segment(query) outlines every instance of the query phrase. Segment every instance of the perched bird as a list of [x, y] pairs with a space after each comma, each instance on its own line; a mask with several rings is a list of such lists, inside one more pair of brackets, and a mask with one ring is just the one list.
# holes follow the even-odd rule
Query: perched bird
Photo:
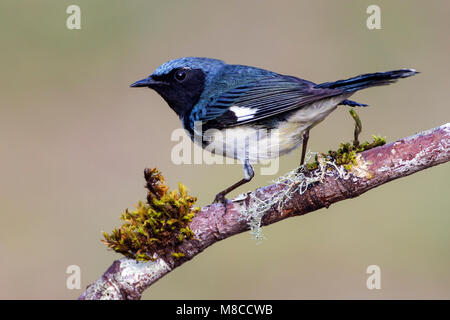
[[225, 195], [253, 178], [254, 174], [252, 163], [280, 156], [293, 150], [303, 143], [300, 165], [304, 161], [310, 129], [325, 119], [338, 105], [359, 106], [368, 106], [347, 99], [357, 91], [370, 87], [390, 84], [401, 78], [409, 77], [417, 73], [414, 69], [402, 69], [393, 71], [365, 74], [344, 80], [317, 84], [303, 79], [249, 66], [227, 64], [220, 60], [196, 57], [186, 57], [167, 62], [158, 67], [149, 77], [131, 84], [131, 87], [147, 87], [156, 91], [176, 113], [193, 141], [198, 143], [204, 148], [214, 153], [237, 159], [243, 164], [244, 178], [216, 195], [214, 202], [221, 202], [226, 206]]

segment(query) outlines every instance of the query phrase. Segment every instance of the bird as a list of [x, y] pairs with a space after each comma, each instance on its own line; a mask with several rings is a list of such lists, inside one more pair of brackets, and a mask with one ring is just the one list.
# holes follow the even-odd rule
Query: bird
[[144, 87], [152, 89], [158, 93], [178, 116], [184, 128], [192, 140], [208, 151], [236, 159], [243, 164], [244, 175], [242, 179], [217, 194], [213, 203], [221, 203], [227, 208], [227, 194], [251, 180], [254, 176], [253, 164], [291, 152], [302, 145], [300, 165], [304, 164], [310, 130], [322, 121], [341, 104], [353, 107], [364, 107], [368, 105], [347, 99], [357, 91], [371, 87], [391, 84], [402, 78], [410, 77], [418, 73], [415, 69], [402, 69], [384, 72], [368, 73], [342, 80], [317, 84], [300, 78], [246, 65], [228, 64], [221, 60], [202, 57], [185, 57], [169, 61], [161, 65], [149, 76], [130, 85], [132, 87]]

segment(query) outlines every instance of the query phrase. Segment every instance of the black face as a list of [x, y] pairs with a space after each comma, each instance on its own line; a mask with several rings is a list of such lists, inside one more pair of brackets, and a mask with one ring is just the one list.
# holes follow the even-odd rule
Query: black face
[[200, 69], [177, 68], [172, 70], [168, 73], [163, 75], [153, 75], [146, 79], [139, 81], [131, 86], [146, 86], [153, 89], [158, 92], [175, 112], [182, 118], [199, 100], [204, 88], [205, 80], [205, 73]]

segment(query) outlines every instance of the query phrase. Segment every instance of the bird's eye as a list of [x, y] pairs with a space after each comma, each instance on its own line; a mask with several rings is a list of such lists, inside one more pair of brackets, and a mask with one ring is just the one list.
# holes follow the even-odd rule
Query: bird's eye
[[179, 70], [175, 72], [174, 76], [177, 81], [182, 82], [186, 77], [186, 71], [182, 70]]

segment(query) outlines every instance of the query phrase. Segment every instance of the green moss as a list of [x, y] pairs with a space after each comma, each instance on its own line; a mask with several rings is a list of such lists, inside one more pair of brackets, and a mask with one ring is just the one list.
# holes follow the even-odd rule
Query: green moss
[[[352, 166], [357, 164], [356, 159], [357, 153], [359, 153], [376, 147], [384, 145], [386, 142], [385, 138], [383, 137], [372, 135], [373, 141], [371, 142], [365, 142], [361, 144], [356, 145], [349, 143], [341, 143], [339, 148], [335, 151], [330, 150], [328, 153], [322, 153], [321, 155], [331, 161], [334, 161], [338, 165], [343, 165], [347, 171], [351, 170]], [[317, 154], [313, 162], [306, 164], [307, 170], [316, 170], [319, 166]]]
[[173, 252], [175, 253], [170, 254], [177, 259], [181, 258], [185, 256], [184, 253], [183, 253]]
[[143, 261], [153, 260], [153, 255], [156, 254], [160, 256], [170, 254], [178, 259], [184, 256], [184, 254], [176, 251], [177, 246], [187, 239], [192, 239], [194, 235], [189, 225], [195, 215], [200, 209], [199, 207], [192, 208], [196, 201], [196, 197], [189, 196], [186, 187], [180, 183], [178, 190], [170, 191], [165, 183], [164, 178], [155, 167], [154, 169], [146, 169], [145, 176], [147, 183], [148, 194], [146, 203], [139, 201], [136, 209], [131, 211], [127, 209], [120, 218], [124, 223], [118, 228], [113, 229], [110, 234], [103, 232], [104, 240], [102, 240], [108, 247], [128, 257]]
[[[339, 149], [335, 151], [329, 151], [326, 154], [322, 153], [320, 155], [330, 161], [332, 161], [338, 165], [343, 165], [347, 171], [351, 170], [353, 165], [357, 165], [357, 161], [356, 158], [358, 153], [380, 146], [384, 145], [386, 142], [385, 138], [374, 135], [372, 135], [373, 141], [371, 142], [365, 142], [361, 144], [359, 141], [359, 135], [362, 130], [362, 122], [357, 114], [354, 109], [350, 109], [349, 112], [355, 123], [354, 134], [354, 138], [353, 143], [341, 143]], [[319, 155], [315, 155], [315, 160], [311, 163], [306, 164], [306, 168], [309, 170], [314, 170], [319, 167], [318, 156]]]
[[318, 168], [319, 166], [317, 156], [316, 154], [314, 162], [308, 163], [305, 165], [307, 169], [311, 171], [312, 170], [314, 170]]
[[356, 146], [360, 145], [359, 144], [359, 134], [361, 133], [362, 129], [362, 123], [359, 117], [354, 109], [349, 109], [349, 112], [351, 116], [355, 122], [354, 137], [353, 145]]

